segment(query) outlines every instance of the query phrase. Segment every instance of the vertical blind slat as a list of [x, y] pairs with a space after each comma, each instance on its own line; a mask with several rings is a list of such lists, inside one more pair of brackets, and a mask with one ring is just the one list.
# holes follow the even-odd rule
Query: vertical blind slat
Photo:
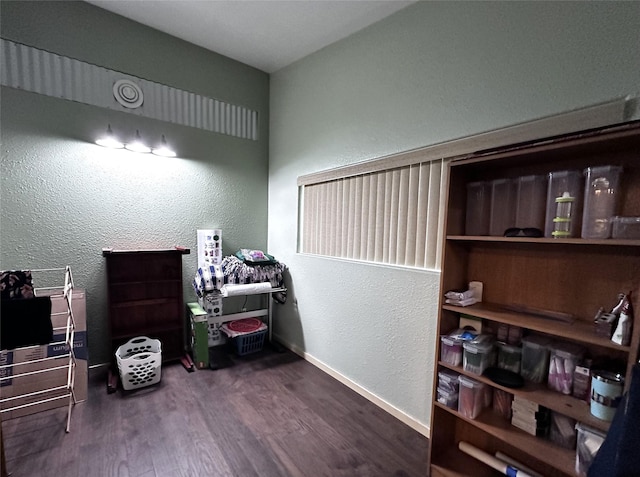
[[361, 260], [437, 270], [442, 253], [441, 241], [447, 168], [445, 162], [441, 160], [414, 164], [389, 170], [363, 174], [301, 187], [301, 229], [300, 248], [301, 252]]

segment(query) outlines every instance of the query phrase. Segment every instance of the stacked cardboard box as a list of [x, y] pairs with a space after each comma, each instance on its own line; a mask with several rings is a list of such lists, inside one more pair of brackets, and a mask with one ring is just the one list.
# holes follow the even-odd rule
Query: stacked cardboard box
[[[5, 350], [0, 353], [0, 364], [13, 366], [2, 369], [3, 379], [0, 383], [0, 397], [4, 399], [45, 390], [54, 387], [66, 385], [68, 372], [67, 346], [61, 344], [51, 344], [10, 350]], [[74, 390], [76, 402], [87, 400], [88, 360], [85, 290], [74, 289], [72, 296], [72, 307], [75, 324], [75, 331], [73, 347], [76, 360]], [[64, 342], [67, 319], [67, 309], [66, 300], [61, 296], [52, 296], [52, 323], [54, 330], [53, 343]], [[2, 413], [2, 419], [10, 419], [68, 405], [68, 400], [62, 398]], [[66, 390], [52, 391], [32, 397], [21, 397], [2, 404], [2, 409], [24, 405], [35, 401], [64, 395]], [[60, 367], [56, 370], [19, 377], [12, 377], [18, 374]], [[16, 366], [19, 363], [50, 357], [59, 357], [48, 361], [32, 363]]]

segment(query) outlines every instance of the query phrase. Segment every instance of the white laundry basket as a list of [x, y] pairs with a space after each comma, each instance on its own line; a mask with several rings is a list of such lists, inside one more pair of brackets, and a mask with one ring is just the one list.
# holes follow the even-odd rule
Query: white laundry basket
[[119, 372], [122, 384], [124, 390], [131, 390], [140, 388], [158, 383], [161, 379], [161, 364], [162, 360], [161, 351], [161, 341], [141, 336], [132, 339], [119, 347], [116, 351], [116, 358]]

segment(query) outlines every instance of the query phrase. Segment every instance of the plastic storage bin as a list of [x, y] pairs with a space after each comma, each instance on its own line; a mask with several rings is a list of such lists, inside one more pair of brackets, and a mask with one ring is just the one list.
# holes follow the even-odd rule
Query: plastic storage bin
[[465, 376], [459, 376], [460, 386], [458, 401], [458, 411], [461, 415], [470, 419], [475, 419], [480, 413], [485, 406], [486, 400], [486, 385]]
[[612, 238], [617, 239], [640, 239], [640, 217], [623, 217], [617, 216], [612, 218]]
[[468, 183], [466, 187], [467, 191], [466, 222], [465, 223], [465, 234], [468, 235], [480, 236], [489, 234], [490, 211], [491, 201], [491, 183], [486, 181], [480, 181], [476, 182]]
[[494, 236], [503, 236], [505, 232], [508, 228], [514, 227], [515, 221], [515, 183], [510, 179], [496, 179], [491, 182], [491, 196], [490, 219], [489, 235]]
[[266, 335], [268, 331], [267, 329], [259, 331], [240, 335], [233, 338], [237, 355], [242, 356], [261, 351], [263, 347]]
[[600, 167], [591, 167], [584, 170], [584, 174], [586, 178], [584, 206], [581, 238], [606, 239], [611, 236], [612, 217], [615, 216], [620, 194], [619, 187], [620, 178], [622, 173], [622, 168], [618, 166], [604, 166]]
[[579, 477], [586, 477], [589, 468], [598, 451], [603, 443], [606, 436], [604, 432], [592, 428], [581, 423], [576, 424], [577, 435], [576, 458], [575, 472]]
[[520, 177], [516, 179], [516, 198], [515, 227], [522, 228], [536, 228], [543, 232], [545, 220], [547, 192], [547, 181], [545, 175], [530, 175]]
[[520, 373], [525, 380], [537, 383], [542, 383], [546, 381], [549, 369], [549, 347], [551, 340], [545, 337], [538, 335], [531, 335], [522, 338], [521, 372]]
[[545, 237], [563, 238], [576, 237], [580, 236], [582, 212], [584, 177], [580, 171], [556, 171], [548, 174], [548, 180], [545, 222]]
[[460, 366], [462, 362], [463, 348], [463, 340], [449, 336], [441, 336], [441, 361], [452, 366]]
[[452, 393], [458, 394], [459, 390], [459, 379], [458, 381], [459, 373], [452, 371], [443, 369], [438, 371], [438, 383], [437, 387]]
[[494, 361], [494, 343], [488, 335], [481, 335], [477, 338], [463, 343], [463, 369], [474, 374], [481, 375], [485, 369], [493, 365]]
[[551, 417], [549, 431], [549, 439], [559, 446], [568, 449], [576, 449], [576, 421], [573, 419], [556, 412], [551, 412]]
[[558, 342], [550, 346], [548, 385], [549, 388], [567, 395], [572, 394], [574, 373], [577, 364], [582, 358], [584, 354], [584, 348], [574, 344]]
[[457, 392], [452, 392], [451, 390], [438, 387], [437, 390], [437, 401], [442, 404], [449, 408], [454, 409], [458, 409], [458, 404], [459, 396]]
[[161, 341], [142, 336], [134, 338], [117, 348], [115, 355], [122, 385], [124, 390], [131, 390], [144, 387], [158, 383], [161, 379], [161, 370], [162, 356]]
[[504, 343], [499, 342], [497, 345], [498, 351], [497, 367], [511, 371], [515, 373], [520, 373], [522, 348]]

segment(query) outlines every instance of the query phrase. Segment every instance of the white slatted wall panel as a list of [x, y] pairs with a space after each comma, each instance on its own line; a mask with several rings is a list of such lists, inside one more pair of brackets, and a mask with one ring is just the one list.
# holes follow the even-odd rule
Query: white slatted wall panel
[[301, 252], [320, 255], [427, 269], [438, 269], [441, 255], [443, 213], [447, 166], [444, 160], [435, 160], [383, 171], [362, 174], [303, 186]]
[[[236, 105], [231, 104], [122, 73], [6, 40], [0, 38], [0, 85], [45, 95], [125, 112], [164, 121], [246, 139], [258, 140], [258, 112]], [[127, 79], [137, 84], [144, 93], [144, 103], [137, 109], [127, 109], [114, 99], [112, 89], [114, 82], [120, 79]]]

